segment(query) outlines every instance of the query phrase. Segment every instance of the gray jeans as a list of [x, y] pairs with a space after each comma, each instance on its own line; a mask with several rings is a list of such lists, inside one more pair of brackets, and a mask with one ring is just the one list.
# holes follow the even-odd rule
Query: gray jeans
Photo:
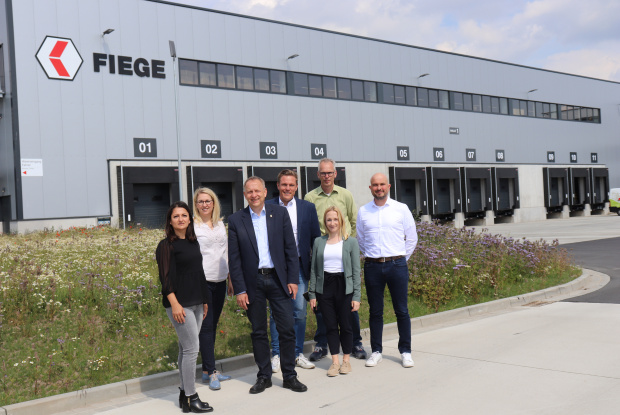
[[166, 312], [176, 331], [179, 341], [178, 367], [180, 376], [181, 387], [187, 396], [194, 395], [196, 391], [195, 385], [197, 356], [199, 351], [199, 334], [203, 318], [203, 304], [183, 308], [186, 314], [185, 319], [185, 323], [177, 323], [172, 316], [172, 308], [166, 308]]

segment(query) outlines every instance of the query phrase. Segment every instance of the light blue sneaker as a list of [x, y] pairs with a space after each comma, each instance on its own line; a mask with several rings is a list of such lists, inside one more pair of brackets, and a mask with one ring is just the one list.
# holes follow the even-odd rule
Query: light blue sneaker
[[202, 379], [204, 383], [208, 384], [211, 390], [217, 390], [221, 389], [220, 381], [225, 381], [231, 379], [231, 376], [224, 375], [220, 373], [216, 370], [210, 375], [203, 373], [202, 375]]

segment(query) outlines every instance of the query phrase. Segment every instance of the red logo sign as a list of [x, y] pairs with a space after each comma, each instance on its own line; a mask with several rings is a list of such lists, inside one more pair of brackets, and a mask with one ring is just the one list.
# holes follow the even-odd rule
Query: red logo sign
[[47, 36], [41, 45], [36, 55], [36, 57], [49, 79], [54, 79], [73, 80], [83, 62], [81, 57], [71, 39]]

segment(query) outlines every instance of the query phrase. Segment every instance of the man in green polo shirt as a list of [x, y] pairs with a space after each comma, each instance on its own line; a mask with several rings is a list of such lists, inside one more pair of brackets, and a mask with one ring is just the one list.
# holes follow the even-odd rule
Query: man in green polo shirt
[[319, 167], [317, 175], [321, 182], [321, 186], [311, 191], [305, 195], [304, 199], [314, 204], [316, 208], [318, 216], [322, 234], [326, 235], [326, 229], [323, 220], [324, 213], [327, 208], [333, 206], [337, 206], [341, 211], [344, 217], [347, 233], [352, 236], [355, 236], [357, 211], [351, 192], [342, 187], [335, 185], [335, 181], [337, 174], [334, 161], [327, 158], [322, 158], [319, 163]]
[[[305, 195], [304, 199], [314, 204], [316, 208], [322, 235], [327, 233], [323, 218], [325, 210], [332, 206], [337, 206], [343, 214], [346, 228], [348, 234], [355, 237], [356, 229], [357, 210], [351, 192], [335, 184], [337, 173], [334, 160], [327, 158], [322, 158], [319, 163], [317, 175], [321, 182], [321, 186], [311, 191]], [[312, 361], [318, 361], [327, 354], [327, 344], [326, 329], [320, 311], [315, 313], [317, 320], [317, 330], [314, 337], [316, 343], [315, 348], [309, 359]], [[367, 355], [363, 347], [360, 331], [359, 316], [357, 311], [352, 313], [353, 349], [353, 356], [359, 359], [366, 359]]]

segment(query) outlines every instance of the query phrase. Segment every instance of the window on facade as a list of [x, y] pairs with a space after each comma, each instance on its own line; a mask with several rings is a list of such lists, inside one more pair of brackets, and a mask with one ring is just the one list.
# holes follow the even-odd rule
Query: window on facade
[[6, 92], [5, 78], [4, 61], [4, 57], [3, 46], [4, 45], [0, 44], [0, 91], [5, 92]]
[[417, 105], [417, 97], [416, 88], [414, 87], [406, 87], [405, 89], [406, 101], [406, 105], [414, 106]]
[[586, 119], [588, 122], [592, 122], [593, 120], [593, 109], [591, 108], [587, 108], [586, 113]]
[[543, 103], [539, 102], [536, 102], [535, 105], [535, 113], [537, 118], [543, 118]]
[[474, 112], [482, 112], [482, 99], [480, 95], [472, 95], [473, 109]]
[[299, 73], [293, 73], [293, 91], [295, 95], [308, 95], [308, 75]]
[[553, 119], [557, 119], [558, 117], [558, 105], [556, 104], [549, 104], [549, 110], [550, 118]]
[[523, 100], [519, 101], [519, 115], [522, 116], [526, 116], [527, 114], [527, 102]]
[[264, 69], [254, 69], [254, 89], [260, 91], [270, 91], [269, 78], [269, 71]]
[[451, 92], [450, 95], [451, 95], [451, 99], [450, 100], [452, 104], [452, 109], [457, 110], [463, 110], [463, 94], [459, 92]]
[[535, 104], [535, 102], [531, 101], [527, 101], [527, 116], [530, 117], [536, 117]]
[[351, 98], [351, 81], [348, 79], [342, 78], [338, 78], [338, 97], [339, 99], [343, 99], [350, 100]]
[[337, 98], [336, 78], [332, 77], [323, 77], [323, 96], [326, 97], [333, 98]]
[[508, 99], [506, 98], [499, 98], [500, 108], [500, 113], [503, 114], [507, 115], [508, 113]]
[[222, 64], [218, 64], [217, 67], [218, 87], [223, 88], [235, 88], [234, 66], [230, 65]]
[[364, 83], [365, 101], [372, 102], [377, 102], [377, 89], [376, 84], [375, 82], [365, 81]]
[[489, 96], [482, 96], [482, 111], [486, 113], [490, 113], [492, 112], [491, 103], [491, 97]]
[[249, 90], [253, 90], [253, 71], [251, 67], [246, 67], [239, 66], [236, 67], [237, 85], [238, 89]]
[[598, 123], [602, 122], [601, 121], [600, 118], [600, 113], [599, 109], [594, 108], [593, 111], [593, 122]]
[[500, 101], [498, 97], [491, 97], [491, 112], [496, 114], [500, 113]]
[[179, 61], [180, 79], [180, 83], [186, 85], [198, 85], [198, 62], [184, 59], [180, 59]]
[[449, 99], [449, 95], [448, 91], [439, 91], [439, 107], [443, 109], [449, 109], [450, 107]]
[[351, 83], [351, 95], [353, 100], [362, 101], [364, 100], [364, 85], [362, 81], [352, 80]]
[[217, 86], [216, 65], [212, 63], [200, 62], [198, 66], [199, 76], [199, 84], [201, 85], [214, 87]]
[[438, 108], [439, 106], [439, 95], [438, 91], [433, 89], [429, 89], [428, 91], [429, 107]]
[[418, 88], [417, 90], [418, 106], [423, 107], [427, 107], [428, 105], [428, 89], [424, 88]]
[[270, 70], [271, 88], [271, 92], [277, 93], [281, 93], [285, 94], [287, 92], [286, 85], [286, 75], [284, 71]]
[[579, 107], [574, 107], [574, 120], [581, 120], [581, 108]]
[[394, 86], [390, 84], [382, 84], [383, 100], [384, 103], [393, 104], [394, 102]]
[[516, 116], [520, 115], [519, 112], [520, 111], [519, 104], [519, 100], [515, 99], [510, 99], [509, 102], [509, 111], [510, 115], [514, 115]]
[[312, 96], [322, 96], [322, 79], [320, 76], [314, 75], [308, 75], [308, 79], [309, 95]]
[[394, 100], [395, 104], [398, 104], [403, 105], [406, 103], [405, 92], [405, 87], [403, 86], [396, 86], [395, 84], [394, 89]]
[[471, 111], [473, 110], [472, 95], [470, 94], [463, 94], [463, 110], [467, 111]]

